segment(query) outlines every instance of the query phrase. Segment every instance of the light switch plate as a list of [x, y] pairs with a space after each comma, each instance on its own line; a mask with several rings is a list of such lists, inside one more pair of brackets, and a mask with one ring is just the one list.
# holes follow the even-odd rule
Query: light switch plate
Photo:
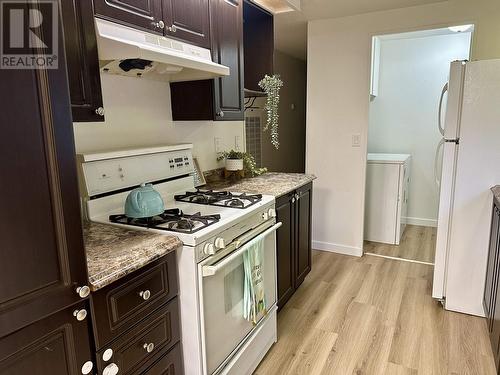
[[352, 137], [352, 147], [360, 147], [361, 143], [361, 135], [359, 134], [353, 134]]
[[241, 151], [241, 136], [237, 136], [239, 135], [235, 136], [235, 150], [237, 151]]
[[216, 153], [222, 152], [221, 151], [221, 138], [219, 137], [214, 137], [214, 148]]

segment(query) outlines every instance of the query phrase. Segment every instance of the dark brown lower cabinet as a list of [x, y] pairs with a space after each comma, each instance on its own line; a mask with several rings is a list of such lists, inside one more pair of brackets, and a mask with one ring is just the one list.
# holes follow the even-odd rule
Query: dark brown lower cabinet
[[308, 183], [292, 192], [277, 198], [276, 203], [277, 221], [281, 222], [282, 226], [277, 230], [277, 247], [278, 309], [282, 308], [302, 283], [311, 269], [311, 221], [312, 199], [312, 183]]
[[81, 302], [36, 322], [0, 340], [0, 375], [28, 375], [39, 374], [62, 375], [73, 375], [82, 374], [82, 368], [89, 361], [87, 365], [95, 368], [90, 347], [90, 323], [88, 318], [78, 322], [73, 313], [84, 309], [89, 312], [88, 302]]
[[500, 359], [500, 290], [499, 286], [500, 282], [500, 202], [496, 201], [493, 210], [491, 232], [490, 242], [486, 275], [485, 290], [483, 302], [489, 330], [491, 343], [497, 369], [500, 369], [499, 363]]

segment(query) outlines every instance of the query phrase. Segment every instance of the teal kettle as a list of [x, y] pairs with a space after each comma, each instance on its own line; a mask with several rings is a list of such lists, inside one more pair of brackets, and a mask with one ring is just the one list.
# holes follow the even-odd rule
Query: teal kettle
[[130, 218], [146, 218], [155, 216], [163, 213], [165, 209], [163, 200], [160, 194], [153, 188], [152, 184], [147, 184], [143, 183], [140, 187], [133, 189], [127, 196], [125, 204], [125, 215]]

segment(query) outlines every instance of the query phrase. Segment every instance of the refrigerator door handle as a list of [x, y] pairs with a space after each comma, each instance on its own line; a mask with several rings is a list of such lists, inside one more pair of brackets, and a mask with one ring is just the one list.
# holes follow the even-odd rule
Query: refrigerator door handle
[[434, 172], [435, 182], [439, 192], [441, 185], [441, 173], [439, 173], [439, 159], [440, 151], [446, 141], [442, 138], [438, 144], [435, 155], [434, 166]]
[[448, 91], [448, 86], [449, 88], [448, 81], [444, 86], [442, 90], [439, 102], [438, 119], [438, 128], [442, 136], [446, 135], [445, 134], [444, 128], [442, 124], [442, 118], [443, 102], [445, 93]]

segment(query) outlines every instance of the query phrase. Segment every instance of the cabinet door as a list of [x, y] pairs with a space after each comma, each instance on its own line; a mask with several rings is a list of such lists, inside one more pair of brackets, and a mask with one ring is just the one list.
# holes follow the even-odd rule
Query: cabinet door
[[84, 121], [104, 121], [104, 117], [98, 109], [103, 106], [101, 88], [98, 57], [92, 5], [91, 1], [70, 0], [61, 2], [63, 22], [68, 76], [73, 120], [77, 122]]
[[171, 37], [206, 48], [210, 48], [210, 25], [209, 4], [209, 0], [163, 0], [163, 17], [165, 24], [165, 35]]
[[212, 12], [213, 18], [212, 17], [213, 32], [216, 34], [214, 38], [213, 57], [215, 62], [230, 67], [230, 75], [215, 79], [215, 88], [214, 92], [215, 98], [215, 110], [216, 120], [244, 120], [244, 103], [243, 30], [243, 8], [241, 0], [218, 0], [213, 2], [215, 10]]
[[277, 278], [278, 300], [277, 304], [279, 310], [283, 307], [293, 294], [295, 289], [294, 285], [295, 271], [295, 257], [294, 253], [295, 247], [294, 231], [295, 227], [294, 222], [294, 205], [291, 200], [293, 195], [286, 195], [277, 199], [276, 204], [277, 222], [281, 222], [282, 226], [277, 231]]
[[296, 202], [297, 223], [296, 246], [297, 246], [296, 255], [296, 266], [295, 289], [304, 281], [304, 279], [311, 269], [311, 221], [312, 199], [312, 183], [298, 189], [297, 194], [298, 198]]
[[94, 9], [96, 15], [102, 18], [117, 22], [131, 27], [143, 29], [152, 32], [163, 35], [165, 29], [157, 26], [157, 24], [160, 20], [165, 22], [162, 13], [162, 0], [94, 0]]
[[0, 228], [1, 247], [0, 256], [0, 338], [81, 300], [75, 291], [76, 287], [87, 283], [86, 261], [83, 244], [73, 131], [68, 91], [62, 35], [59, 29], [59, 69], [45, 70], [0, 70], [0, 82], [9, 89], [0, 91], [2, 134], [0, 141], [0, 196], [4, 197], [2, 205], [2, 224]]
[[84, 365], [95, 368], [95, 362], [90, 351], [89, 324], [89, 317], [79, 322], [73, 315], [73, 311], [85, 309], [89, 311], [86, 303], [79, 303], [57, 313], [51, 315], [4, 338], [0, 342], [0, 374], [5, 375], [30, 375], [34, 374], [67, 375], [75, 375], [85, 373], [82, 369]]
[[494, 313], [494, 307], [497, 290], [496, 290], [498, 274], [498, 247], [500, 223], [500, 212], [498, 208], [494, 206], [492, 218], [491, 233], [486, 276], [484, 297], [483, 304], [484, 302], [485, 313], [488, 320], [488, 326], [491, 331], [492, 328], [493, 319]]

